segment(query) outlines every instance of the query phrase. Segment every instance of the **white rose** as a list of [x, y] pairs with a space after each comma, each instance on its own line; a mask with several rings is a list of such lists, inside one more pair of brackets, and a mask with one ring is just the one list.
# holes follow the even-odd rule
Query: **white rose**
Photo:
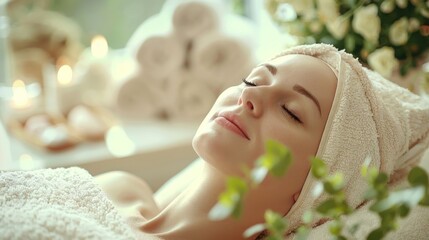
[[398, 60], [395, 58], [394, 53], [394, 49], [390, 47], [383, 47], [381, 48], [376, 50], [369, 55], [367, 59], [368, 59], [368, 63], [371, 68], [383, 76], [387, 78], [391, 77], [393, 71], [398, 64]]
[[297, 17], [297, 16], [296, 12], [291, 4], [285, 3], [281, 3], [278, 7], [276, 11], [276, 17], [282, 21], [283, 21], [287, 22], [295, 20]]
[[339, 15], [339, 8], [335, 0], [317, 0], [318, 11], [317, 11], [319, 18], [323, 24], [331, 21], [334, 21]]
[[408, 40], [408, 20], [406, 17], [402, 17], [402, 18], [394, 22], [389, 30], [389, 38], [393, 45], [399, 46], [405, 44]]
[[367, 40], [373, 43], [378, 43], [378, 39], [380, 32], [381, 26], [381, 22], [378, 16], [378, 10], [376, 4], [371, 4], [365, 7], [362, 7], [356, 10], [355, 15], [352, 22], [352, 26], [355, 31], [361, 35]]
[[291, 4], [295, 10], [297, 14], [302, 14], [309, 10], [314, 8], [314, 5], [313, 0], [287, 0], [282, 2], [286, 3]]
[[420, 23], [418, 19], [414, 18], [410, 18], [409, 21], [408, 28], [408, 32], [414, 32], [418, 30], [419, 30], [420, 26]]
[[383, 13], [390, 13], [394, 10], [395, 6], [395, 3], [393, 1], [389, 0], [386, 0], [381, 3], [380, 8]]
[[396, 0], [396, 2], [397, 6], [398, 6], [403, 9], [407, 7], [408, 3], [408, 0]]
[[347, 32], [348, 32], [349, 26], [349, 20], [342, 17], [338, 17], [333, 21], [327, 23], [327, 28], [330, 33], [337, 39], [343, 39]]

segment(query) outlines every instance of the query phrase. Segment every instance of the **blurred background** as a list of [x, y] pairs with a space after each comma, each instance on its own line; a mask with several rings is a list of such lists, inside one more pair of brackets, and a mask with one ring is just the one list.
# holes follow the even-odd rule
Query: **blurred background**
[[256, 64], [291, 46], [317, 42], [328, 43], [352, 53], [366, 66], [417, 94], [426, 96], [429, 88], [429, 67], [428, 63], [429, 43], [429, 2], [390, 0], [383, 1], [287, 0], [200, 0], [188, 1], [174, 0], [160, 1], [138, 0], [0, 0], [0, 97], [1, 102], [0, 153], [0, 170], [28, 170], [41, 168], [79, 166], [84, 168], [94, 175], [113, 170], [124, 170], [145, 178], [154, 189], [197, 158], [191, 146], [192, 137], [201, 121], [219, 94], [225, 89], [240, 82]]

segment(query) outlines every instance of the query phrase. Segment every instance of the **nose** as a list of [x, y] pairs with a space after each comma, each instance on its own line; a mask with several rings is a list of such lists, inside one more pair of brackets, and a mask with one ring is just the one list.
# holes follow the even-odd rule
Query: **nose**
[[263, 108], [262, 107], [262, 103], [261, 92], [255, 87], [248, 87], [243, 90], [238, 100], [238, 105], [242, 105], [245, 110], [246, 111], [251, 114], [255, 117], [260, 117], [262, 113]]

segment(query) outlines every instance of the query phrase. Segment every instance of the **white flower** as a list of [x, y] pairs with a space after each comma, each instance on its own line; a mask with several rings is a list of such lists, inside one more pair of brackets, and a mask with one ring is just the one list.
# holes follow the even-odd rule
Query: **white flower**
[[380, 8], [383, 13], [390, 13], [394, 10], [395, 6], [395, 4], [393, 0], [386, 0], [381, 3]]
[[339, 17], [332, 21], [327, 23], [327, 28], [330, 33], [337, 39], [343, 39], [347, 32], [348, 32], [349, 26], [349, 20], [341, 17]]
[[355, 13], [352, 23], [353, 29], [367, 40], [373, 43], [378, 43], [378, 39], [380, 32], [381, 27], [381, 23], [380, 19], [377, 14], [378, 14], [378, 10], [376, 4], [371, 4], [367, 6], [359, 8]]
[[314, 5], [313, 0], [287, 0], [283, 2], [292, 5], [295, 10], [297, 14], [302, 14], [306, 12], [307, 11], [311, 11], [309, 10], [314, 9]]
[[393, 45], [399, 46], [404, 44], [407, 43], [408, 39], [408, 20], [406, 17], [402, 17], [402, 18], [394, 22], [389, 30], [389, 38]]
[[317, 0], [318, 12], [319, 19], [323, 22], [321, 23], [326, 23], [335, 20], [339, 15], [339, 8], [335, 0]]
[[414, 18], [410, 18], [409, 21], [408, 28], [408, 32], [413, 32], [419, 30], [420, 26], [420, 23], [418, 19]]
[[393, 71], [398, 64], [398, 60], [395, 58], [394, 53], [394, 49], [390, 47], [383, 47], [381, 48], [376, 50], [369, 55], [367, 59], [368, 59], [368, 63], [371, 68], [383, 76], [387, 78], [391, 77]]
[[396, 2], [397, 6], [398, 6], [403, 9], [407, 7], [408, 3], [408, 0], [396, 0]]
[[308, 25], [311, 32], [314, 33], [320, 33], [322, 31], [323, 27], [323, 25], [318, 21], [311, 21], [313, 22], [309, 23], [309, 25]]
[[420, 12], [424, 17], [429, 18], [429, 10], [427, 10], [423, 8], [422, 9], [421, 7]]
[[279, 20], [284, 21], [286, 22], [295, 20], [297, 17], [297, 15], [292, 5], [287, 3], [281, 3], [278, 7], [276, 11], [276, 15]]

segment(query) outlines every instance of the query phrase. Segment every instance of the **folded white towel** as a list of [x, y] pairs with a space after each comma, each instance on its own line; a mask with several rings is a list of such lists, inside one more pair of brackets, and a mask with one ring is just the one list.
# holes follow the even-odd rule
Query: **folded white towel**
[[183, 66], [185, 59], [186, 45], [177, 38], [177, 36], [172, 33], [168, 16], [160, 14], [158, 14], [149, 18], [140, 25], [134, 33], [128, 42], [126, 48], [130, 55], [135, 57], [141, 68], [148, 74], [156, 78], [162, 78], [168, 75], [170, 72], [175, 71]]
[[67, 168], [27, 171], [0, 172], [0, 238], [5, 239], [135, 239], [134, 234], [111, 202], [94, 182], [92, 176], [85, 170], [78, 168]]
[[208, 112], [215, 101], [218, 93], [207, 84], [196, 76], [191, 72], [184, 70], [171, 75], [169, 82], [169, 87], [167, 95], [171, 96], [172, 101], [166, 104], [169, 116], [174, 119], [187, 120], [202, 120], [203, 118]]
[[[414, 94], [385, 79], [378, 74], [365, 68], [351, 55], [325, 44], [313, 44], [290, 48], [279, 55], [302, 54], [315, 57], [323, 61], [331, 67], [338, 77], [337, 89], [331, 110], [320, 143], [318, 151], [316, 155], [325, 161], [330, 173], [339, 172], [344, 174], [345, 194], [348, 203], [355, 208], [362, 203], [367, 184], [360, 174], [360, 169], [367, 158], [371, 159], [370, 166], [376, 167], [389, 176], [390, 185], [403, 178], [409, 169], [418, 163], [429, 144], [429, 102], [425, 99]], [[318, 205], [325, 199], [326, 195], [315, 196], [312, 192], [318, 182], [309, 173], [299, 197], [285, 217], [290, 222], [290, 230], [294, 229], [300, 225], [302, 216], [305, 211]], [[318, 221], [317, 217], [314, 222]]]
[[227, 87], [240, 83], [242, 78], [246, 77], [253, 65], [253, 63], [249, 48], [244, 43], [233, 37], [227, 36], [221, 33], [215, 32], [210, 32], [194, 40], [190, 56], [190, 67], [198, 77], [210, 84], [214, 88], [223, 90]]
[[185, 53], [186, 47], [180, 42], [176, 39], [174, 35], [155, 35], [147, 38], [141, 45], [137, 52], [137, 60], [143, 70], [148, 74], [156, 78], [164, 78], [170, 73], [179, 69], [182, 67], [185, 61]]
[[162, 89], [158, 79], [154, 80], [151, 76], [149, 76], [142, 71], [138, 71], [130, 77], [122, 81], [117, 83], [112, 89], [111, 99], [109, 100], [109, 104], [114, 111], [118, 113], [121, 117], [133, 119], [152, 118], [157, 117], [163, 113], [165, 101], [167, 101], [167, 97]]
[[194, 0], [180, 1], [174, 0], [172, 1], [167, 1], [162, 10], [164, 14], [172, 16], [172, 24], [174, 33], [180, 37], [184, 41], [190, 40], [202, 35], [219, 27], [223, 6], [223, 1]]

